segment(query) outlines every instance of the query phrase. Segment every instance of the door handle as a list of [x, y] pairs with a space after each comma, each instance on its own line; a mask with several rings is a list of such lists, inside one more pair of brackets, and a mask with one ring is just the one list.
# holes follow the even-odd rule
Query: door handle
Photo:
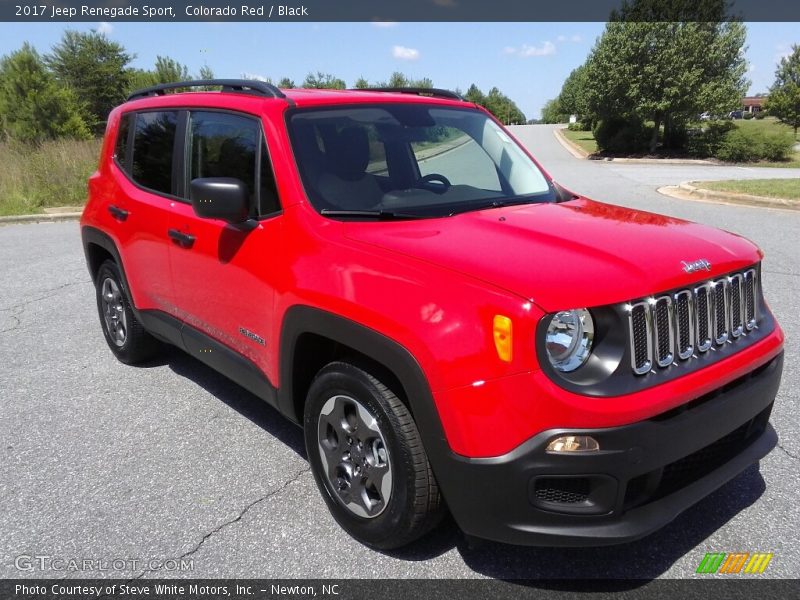
[[114, 205], [109, 205], [108, 210], [112, 217], [119, 221], [125, 221], [129, 214], [129, 212]]
[[192, 235], [182, 232], [176, 229], [169, 229], [168, 234], [171, 239], [179, 245], [185, 248], [191, 248], [196, 238]]

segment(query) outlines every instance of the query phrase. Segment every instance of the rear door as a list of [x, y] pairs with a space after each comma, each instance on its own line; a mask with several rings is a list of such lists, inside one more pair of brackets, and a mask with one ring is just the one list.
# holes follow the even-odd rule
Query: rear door
[[188, 115], [184, 171], [184, 189], [188, 190], [190, 181], [195, 178], [232, 177], [245, 181], [250, 192], [250, 223], [243, 225], [230, 225], [223, 221], [197, 217], [188, 201], [176, 206], [174, 225], [182, 235], [191, 237], [191, 244], [173, 244], [171, 260], [175, 294], [181, 317], [186, 323], [250, 360], [274, 382], [276, 374], [268, 372], [269, 358], [275, 350], [275, 340], [271, 339], [273, 303], [278, 269], [277, 264], [282, 258], [282, 221], [274, 177], [260, 120], [253, 116], [224, 111], [206, 110], [191, 110]]
[[158, 310], [174, 316], [176, 311], [171, 279], [169, 255], [171, 249], [168, 234], [172, 218], [171, 213], [177, 199], [177, 179], [174, 175], [176, 150], [180, 150], [181, 110], [129, 112], [123, 115], [118, 136], [113, 169], [118, 169], [117, 190], [107, 208], [112, 230], [117, 238], [124, 267], [135, 305], [141, 310]]

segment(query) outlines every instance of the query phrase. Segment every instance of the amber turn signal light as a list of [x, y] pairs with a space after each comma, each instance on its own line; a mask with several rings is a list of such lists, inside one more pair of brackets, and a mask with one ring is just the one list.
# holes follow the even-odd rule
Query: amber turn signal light
[[498, 356], [502, 361], [511, 362], [513, 355], [513, 339], [512, 322], [510, 318], [502, 315], [495, 315], [493, 322], [493, 336], [496, 349]]

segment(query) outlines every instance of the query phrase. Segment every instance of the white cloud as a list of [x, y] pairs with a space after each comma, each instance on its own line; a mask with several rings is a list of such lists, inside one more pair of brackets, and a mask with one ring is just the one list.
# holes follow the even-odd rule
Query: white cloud
[[241, 72], [241, 79], [260, 81], [264, 82], [271, 83], [271, 78], [258, 74], [246, 72]]
[[97, 28], [97, 32], [101, 34], [110, 35], [113, 31], [113, 27], [110, 23], [106, 22], [100, 22]]
[[557, 38], [557, 42], [562, 43], [569, 42], [576, 43], [580, 43], [582, 40], [582, 36], [576, 34], [571, 36], [563, 35], [559, 35]]
[[511, 55], [515, 55], [522, 58], [544, 56], [552, 55], [556, 53], [556, 46], [550, 41], [546, 41], [538, 45], [534, 45], [524, 44], [518, 48], [508, 46], [504, 48], [503, 53]]
[[399, 23], [395, 21], [373, 21], [371, 26], [378, 28], [391, 28], [396, 27]]
[[419, 50], [412, 48], [397, 45], [393, 47], [392, 54], [394, 58], [401, 60], [413, 61], [420, 59], [420, 54]]

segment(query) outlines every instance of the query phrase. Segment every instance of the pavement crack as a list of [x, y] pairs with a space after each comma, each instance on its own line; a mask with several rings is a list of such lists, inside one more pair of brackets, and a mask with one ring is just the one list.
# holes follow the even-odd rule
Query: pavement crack
[[796, 460], [800, 459], [800, 457], [799, 457], [786, 449], [782, 444], [778, 443], [777, 447], [781, 450], [788, 456], [793, 459]]
[[17, 315], [13, 315], [10, 317], [11, 321], [11, 325], [8, 327], [1, 330], [0, 329], [0, 333], [5, 333], [17, 330], [20, 326], [20, 320]]
[[85, 280], [83, 280], [68, 282], [53, 288], [43, 291], [40, 296], [5, 307], [0, 307], [0, 312], [11, 312], [15, 314], [20, 314], [16, 310], [18, 309], [23, 310], [27, 306], [34, 303], [49, 299], [53, 293], [61, 290], [65, 288], [80, 284], [86, 283]]
[[203, 545], [212, 537], [221, 531], [240, 521], [252, 509], [282, 492], [291, 484], [296, 482], [306, 473], [310, 472], [310, 465], [298, 472], [275, 489], [247, 505], [233, 518], [220, 524], [210, 531], [204, 534], [200, 540], [190, 549], [186, 552], [174, 559], [165, 559], [158, 568], [153, 569], [147, 568], [139, 574], [133, 577], [132, 581], [138, 580], [151, 573], [159, 571], [165, 562], [172, 560], [179, 561], [193, 555], [200, 550]]

